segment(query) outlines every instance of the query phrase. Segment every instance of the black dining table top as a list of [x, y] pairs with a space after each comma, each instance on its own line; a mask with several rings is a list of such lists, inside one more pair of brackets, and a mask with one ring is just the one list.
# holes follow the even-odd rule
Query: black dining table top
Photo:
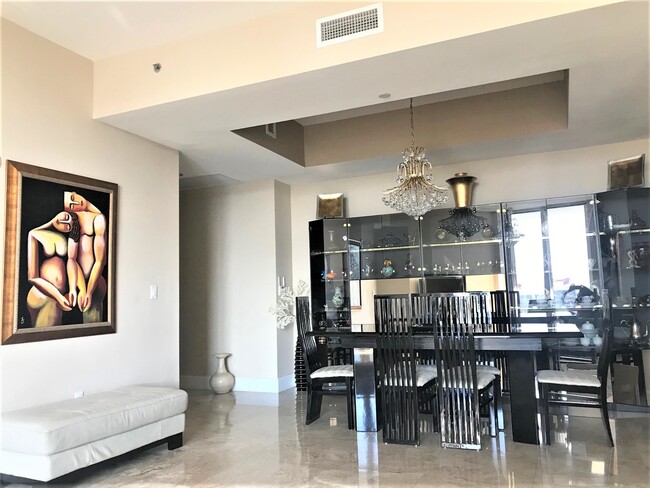
[[[509, 325], [507, 331], [499, 332], [490, 332], [474, 331], [474, 338], [521, 338], [558, 339], [579, 338], [584, 336], [575, 323], [551, 323], [541, 322], [539, 323], [514, 323]], [[309, 335], [321, 337], [360, 336], [366, 337], [375, 336], [374, 324], [367, 325], [354, 325], [351, 327], [334, 327], [316, 330], [309, 332]], [[420, 335], [426, 336], [433, 335], [434, 331], [433, 327], [413, 325], [413, 336]]]

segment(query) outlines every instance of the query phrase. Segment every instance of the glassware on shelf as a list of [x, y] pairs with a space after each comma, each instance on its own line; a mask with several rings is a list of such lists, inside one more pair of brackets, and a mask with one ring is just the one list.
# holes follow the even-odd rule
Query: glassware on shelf
[[332, 248], [334, 247], [334, 230], [328, 230], [329, 238], [329, 247]]
[[631, 212], [630, 223], [630, 228], [633, 229], [638, 229], [645, 228], [646, 226], [646, 222], [638, 216], [637, 211], [638, 210], [632, 210]]

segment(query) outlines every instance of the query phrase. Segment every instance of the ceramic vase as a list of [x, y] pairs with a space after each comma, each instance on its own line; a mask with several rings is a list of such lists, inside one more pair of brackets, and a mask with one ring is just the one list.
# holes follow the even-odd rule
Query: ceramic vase
[[340, 307], [342, 306], [344, 302], [344, 298], [341, 292], [341, 288], [336, 286], [335, 291], [335, 292], [332, 298], [332, 302], [336, 307]]
[[231, 391], [234, 385], [235, 377], [227, 370], [226, 359], [232, 354], [228, 353], [219, 353], [214, 356], [218, 359], [217, 370], [210, 378], [210, 386], [214, 393], [219, 394], [227, 393]]

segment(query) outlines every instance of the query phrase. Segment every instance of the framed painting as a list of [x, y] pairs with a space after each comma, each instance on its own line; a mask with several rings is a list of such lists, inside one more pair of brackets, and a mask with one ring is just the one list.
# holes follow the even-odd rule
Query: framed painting
[[631, 187], [644, 186], [644, 164], [645, 154], [640, 155], [624, 159], [611, 161], [608, 162], [609, 171], [608, 176], [608, 189], [612, 190]]
[[6, 160], [6, 206], [3, 308], [1, 341], [3, 345], [110, 333], [115, 332], [115, 232], [117, 221], [117, 196], [118, 188], [116, 184]]

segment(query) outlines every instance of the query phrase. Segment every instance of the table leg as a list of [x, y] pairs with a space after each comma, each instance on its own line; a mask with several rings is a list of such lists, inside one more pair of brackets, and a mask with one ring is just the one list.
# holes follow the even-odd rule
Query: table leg
[[377, 400], [374, 355], [374, 348], [354, 348], [354, 355], [355, 400], [356, 412], [356, 430], [359, 432], [375, 432], [378, 430], [377, 425]]
[[536, 359], [533, 351], [508, 351], [509, 363], [510, 385], [511, 421], [513, 436], [513, 441], [531, 444], [538, 444], [536, 420], [537, 412], [537, 404], [535, 392]]

